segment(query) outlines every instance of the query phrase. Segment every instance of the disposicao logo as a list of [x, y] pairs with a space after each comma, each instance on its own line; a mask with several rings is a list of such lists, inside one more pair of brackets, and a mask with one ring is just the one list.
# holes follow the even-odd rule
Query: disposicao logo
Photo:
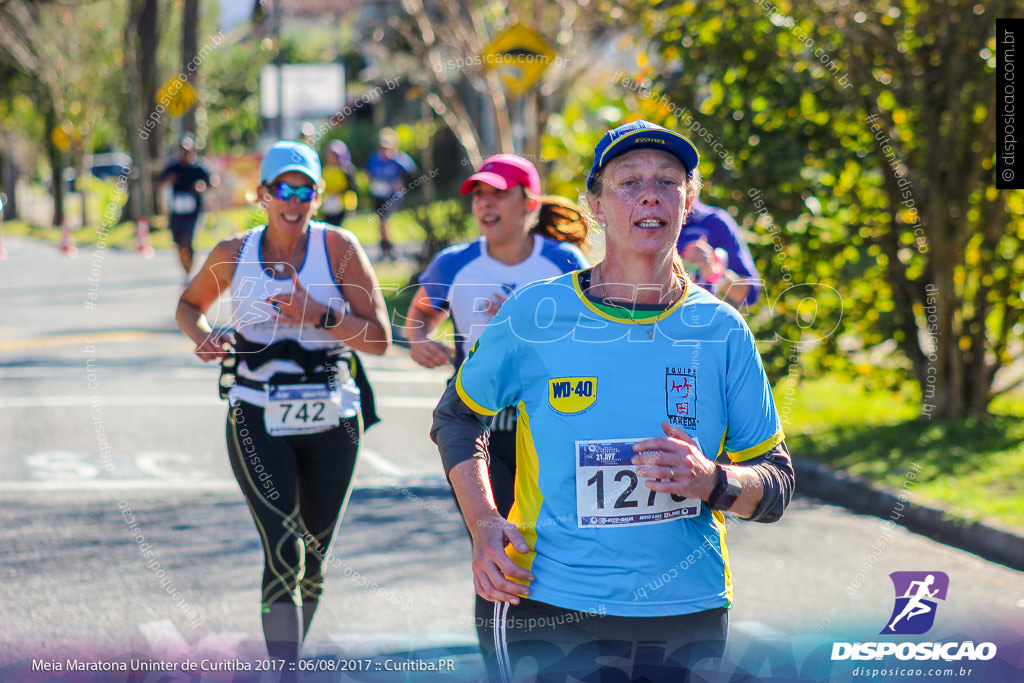
[[948, 575], [939, 571], [899, 571], [889, 574], [895, 589], [895, 601], [893, 609], [886, 626], [880, 633], [884, 635], [894, 634], [907, 635], [925, 634], [932, 627], [935, 619], [938, 600], [945, 601], [949, 585]]
[[[925, 633], [933, 627], [939, 600], [945, 601], [949, 585], [948, 575], [939, 571], [899, 571], [890, 574], [895, 593], [893, 610], [880, 635], [917, 635]], [[938, 661], [983, 661], [992, 659], [997, 653], [996, 645], [990, 642], [947, 642], [833, 642], [831, 660], [878, 660], [893, 655], [899, 660]]]

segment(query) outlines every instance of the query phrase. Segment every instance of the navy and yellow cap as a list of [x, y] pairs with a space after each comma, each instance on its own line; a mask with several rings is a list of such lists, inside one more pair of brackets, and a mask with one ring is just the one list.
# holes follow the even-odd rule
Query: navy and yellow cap
[[639, 149], [655, 149], [667, 152], [677, 157], [691, 176], [696, 169], [699, 161], [699, 154], [693, 143], [687, 138], [680, 134], [653, 123], [643, 120], [636, 120], [609, 131], [603, 136], [595, 148], [594, 163], [587, 181], [587, 188], [592, 191], [595, 177], [613, 159], [625, 153]]

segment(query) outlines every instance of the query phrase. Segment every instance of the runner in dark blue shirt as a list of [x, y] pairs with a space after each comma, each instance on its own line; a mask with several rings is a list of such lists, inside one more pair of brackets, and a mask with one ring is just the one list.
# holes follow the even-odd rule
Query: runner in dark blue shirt
[[681, 231], [677, 246], [689, 273], [696, 283], [736, 306], [751, 305], [757, 301], [762, 284], [751, 254], [736, 222], [728, 212], [723, 209], [704, 204], [699, 197], [694, 200], [692, 209]]
[[202, 214], [202, 194], [211, 184], [211, 178], [206, 169], [196, 163], [195, 145], [191, 137], [185, 136], [179, 144], [180, 159], [164, 168], [159, 180], [161, 185], [170, 182], [172, 191], [170, 205], [169, 225], [174, 243], [177, 245], [181, 264], [185, 272], [186, 284], [192, 268], [194, 255], [193, 246], [193, 238]]

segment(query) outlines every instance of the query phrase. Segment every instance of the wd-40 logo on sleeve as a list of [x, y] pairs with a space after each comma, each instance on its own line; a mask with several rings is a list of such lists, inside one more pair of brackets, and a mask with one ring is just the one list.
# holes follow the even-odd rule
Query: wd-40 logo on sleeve
[[895, 588], [895, 604], [886, 626], [880, 634], [901, 634], [906, 635], [926, 633], [933, 625], [936, 613], [937, 601], [946, 599], [949, 583], [948, 575], [939, 571], [899, 571], [889, 574]]
[[563, 414], [572, 414], [581, 412], [593, 405], [597, 396], [597, 377], [562, 377], [549, 379], [549, 403], [554, 410]]

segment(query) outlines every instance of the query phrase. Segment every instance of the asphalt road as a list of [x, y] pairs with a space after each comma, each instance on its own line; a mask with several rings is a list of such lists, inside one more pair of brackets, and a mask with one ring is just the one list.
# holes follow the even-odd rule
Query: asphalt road
[[[224, 403], [216, 398], [216, 369], [198, 361], [172, 319], [181, 279], [170, 253], [148, 260], [130, 252], [82, 250], [76, 260], [63, 257], [52, 246], [8, 239], [9, 258], [0, 262], [0, 576], [0, 680], [50, 680], [36, 669], [53, 660], [149, 657], [165, 661], [255, 659], [264, 653], [257, 606], [261, 558], [258, 536], [226, 463], [223, 441]], [[473, 626], [469, 546], [427, 433], [432, 409], [447, 373], [421, 369], [398, 347], [381, 358], [366, 358], [383, 422], [366, 434], [354, 492], [336, 546], [320, 612], [307, 641], [305, 656], [328, 669], [349, 658], [366, 658], [374, 668], [364, 673], [323, 672], [307, 680], [471, 680], [480, 673]], [[1017, 672], [1024, 668], [1024, 575], [870, 518], [799, 498], [776, 525], [730, 524], [729, 549], [736, 587], [728, 660], [767, 680], [859, 680], [851, 670], [861, 662], [827, 662], [832, 642], [876, 640], [894, 605], [890, 571], [945, 571], [951, 588], [926, 639], [996, 641], [1000, 656], [955, 680], [990, 680], [1005, 655]], [[438, 675], [388, 671], [395, 662], [447, 662], [453, 671]], [[159, 565], [145, 559], [133, 534], [143, 535]], [[230, 680], [231, 673], [207, 673], [208, 680]]]

